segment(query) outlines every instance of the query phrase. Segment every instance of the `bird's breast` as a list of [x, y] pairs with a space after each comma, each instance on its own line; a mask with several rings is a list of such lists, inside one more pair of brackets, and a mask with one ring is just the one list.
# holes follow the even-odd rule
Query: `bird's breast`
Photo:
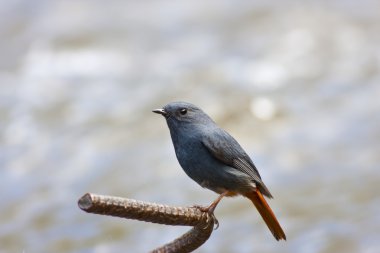
[[190, 168], [197, 164], [201, 158], [204, 158], [206, 150], [201, 141], [199, 138], [194, 138], [187, 136], [183, 138], [180, 138], [181, 136], [177, 136], [179, 137], [178, 141], [173, 142], [175, 149], [176, 155], [177, 157], [179, 162], [184, 169]]
[[222, 173], [222, 168], [224, 165], [219, 161], [213, 157], [202, 143], [201, 138], [196, 137], [192, 138], [186, 135], [186, 138], [177, 140], [175, 145], [175, 150], [177, 158], [181, 166], [188, 176], [197, 182], [202, 185], [204, 181], [208, 181], [216, 175]]
[[207, 139], [208, 134], [213, 134], [211, 126], [206, 129], [203, 127], [195, 124], [191, 125], [182, 125], [181, 127], [170, 125], [168, 123], [177, 158], [181, 166], [187, 175], [203, 187], [207, 188], [221, 194], [225, 190], [236, 192], [245, 192], [252, 189], [252, 181], [250, 177], [232, 166], [225, 163], [221, 159], [214, 156], [205, 146], [202, 141]]

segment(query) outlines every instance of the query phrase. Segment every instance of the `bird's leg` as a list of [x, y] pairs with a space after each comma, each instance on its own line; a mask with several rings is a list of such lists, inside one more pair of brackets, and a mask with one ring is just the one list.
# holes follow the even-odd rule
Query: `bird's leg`
[[218, 198], [213, 201], [208, 207], [197, 207], [203, 212], [207, 212], [214, 220], [215, 226], [216, 224], [216, 230], [219, 226], [219, 223], [214, 214], [214, 211], [217, 206], [223, 197], [224, 197], [230, 193], [227, 191], [226, 191], [224, 192], [218, 196]]
[[209, 213], [214, 213], [214, 211], [217, 206], [223, 197], [224, 197], [230, 192], [226, 191], [224, 192], [218, 196], [218, 198], [213, 201], [210, 205], [211, 206], [209, 206], [203, 210], [201, 211], [205, 211]]

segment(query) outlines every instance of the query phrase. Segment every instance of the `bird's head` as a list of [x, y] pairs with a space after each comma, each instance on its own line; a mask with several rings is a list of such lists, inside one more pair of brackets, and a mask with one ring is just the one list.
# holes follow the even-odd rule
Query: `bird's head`
[[175, 125], [185, 124], [189, 124], [193, 123], [196, 124], [200, 124], [214, 123], [210, 117], [199, 108], [191, 103], [183, 102], [171, 102], [163, 107], [162, 109], [156, 109], [152, 111], [154, 112], [163, 115], [166, 119], [170, 128], [171, 123]]

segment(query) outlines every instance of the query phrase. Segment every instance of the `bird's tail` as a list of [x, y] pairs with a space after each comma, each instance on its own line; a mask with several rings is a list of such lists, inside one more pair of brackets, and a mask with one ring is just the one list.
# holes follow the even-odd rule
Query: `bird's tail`
[[255, 206], [265, 222], [268, 227], [272, 233], [276, 240], [282, 240], [280, 239], [286, 240], [286, 236], [284, 232], [274, 214], [272, 210], [269, 206], [268, 204], [261, 193], [258, 189], [255, 190], [246, 194], [245, 196], [250, 199]]

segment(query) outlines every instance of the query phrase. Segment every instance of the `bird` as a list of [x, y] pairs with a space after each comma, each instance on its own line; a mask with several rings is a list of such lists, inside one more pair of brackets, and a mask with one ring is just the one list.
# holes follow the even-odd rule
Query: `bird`
[[179, 163], [187, 175], [202, 187], [216, 192], [219, 196], [205, 210], [213, 215], [214, 210], [223, 197], [229, 197], [241, 195], [251, 200], [276, 240], [286, 240], [286, 236], [274, 213], [268, 204], [264, 197], [273, 198], [272, 195], [263, 181], [256, 167], [251, 159], [237, 141], [227, 132], [221, 128], [202, 110], [198, 107], [190, 103], [184, 102], [171, 102], [160, 109], [155, 109], [152, 111], [165, 117], [170, 133], [176, 156]]

